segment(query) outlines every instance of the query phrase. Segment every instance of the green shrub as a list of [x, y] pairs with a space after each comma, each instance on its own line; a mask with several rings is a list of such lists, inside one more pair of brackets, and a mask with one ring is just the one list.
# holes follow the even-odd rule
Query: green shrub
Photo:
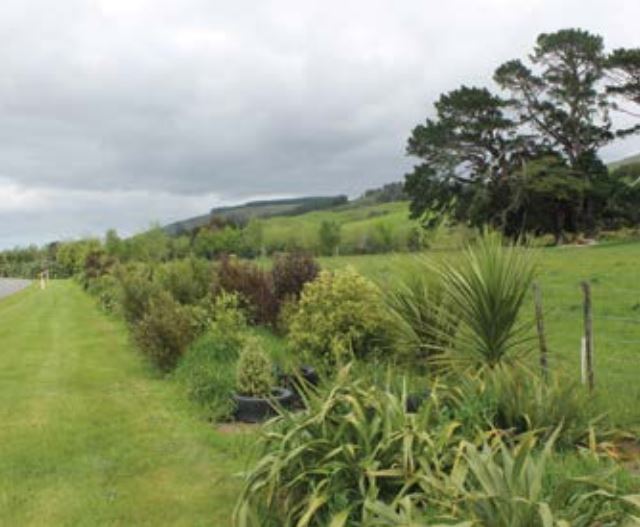
[[104, 250], [99, 248], [88, 251], [85, 257], [82, 269], [78, 278], [79, 278], [85, 289], [88, 289], [92, 282], [107, 274], [112, 270], [116, 263], [116, 260], [112, 257], [106, 254]]
[[412, 252], [417, 252], [422, 250], [426, 248], [428, 244], [424, 233], [424, 229], [420, 226], [413, 226], [408, 230], [406, 245], [407, 243], [407, 249]]
[[199, 406], [206, 418], [214, 421], [228, 418], [233, 412], [232, 394], [235, 386], [235, 363], [222, 357], [239, 353], [240, 346], [236, 347], [234, 337], [228, 339], [216, 332], [208, 332], [195, 341], [190, 347], [176, 369], [176, 378], [183, 387], [188, 398]]
[[259, 397], [269, 396], [275, 384], [273, 376], [273, 366], [270, 357], [264, 350], [258, 340], [254, 338], [249, 338], [246, 342], [244, 347], [240, 355], [237, 367], [236, 387], [239, 394], [248, 396]]
[[559, 430], [556, 440], [557, 447], [568, 448], [588, 445], [590, 435], [595, 434], [598, 439], [608, 439], [612, 432], [605, 424], [604, 417], [596, 412], [594, 402], [584, 387], [563, 375], [551, 375], [546, 379], [526, 369], [500, 366], [476, 376], [453, 377], [450, 381], [453, 387], [446, 396], [448, 408], [453, 410], [452, 417], [463, 424], [466, 435], [471, 436], [479, 430], [500, 430], [511, 436], [531, 432], [547, 440], [555, 430]]
[[106, 274], [89, 282], [88, 291], [89, 293], [96, 297], [101, 308], [107, 312], [114, 312], [119, 306], [118, 302], [120, 292], [118, 280], [111, 274]]
[[201, 408], [208, 419], [218, 420], [228, 418], [233, 412], [232, 394], [235, 388], [235, 378], [236, 362], [245, 340], [246, 319], [238, 307], [238, 298], [233, 295], [223, 294], [216, 298], [212, 309], [213, 319], [209, 329], [189, 348], [176, 369], [176, 379], [184, 388], [189, 399], [193, 401]]
[[347, 268], [336, 272], [322, 271], [316, 280], [305, 285], [297, 308], [289, 322], [289, 345], [293, 352], [303, 354], [312, 361], [331, 365], [342, 362], [352, 354], [359, 358], [374, 356], [388, 347], [390, 339], [389, 322], [379, 290], [374, 284], [351, 269]]
[[153, 274], [152, 269], [149, 265], [143, 264], [138, 264], [119, 268], [116, 273], [120, 286], [120, 293], [119, 304], [125, 319], [128, 323], [133, 324], [137, 322], [143, 318], [147, 310], [150, 299], [157, 294], [160, 290], [159, 286], [153, 281]]
[[149, 299], [146, 312], [134, 327], [134, 333], [135, 339], [143, 353], [161, 370], [168, 371], [174, 368], [180, 358], [197, 335], [197, 327], [192, 308], [180, 305], [169, 293], [161, 291]]
[[487, 235], [453, 260], [433, 266], [445, 292], [448, 314], [451, 324], [457, 327], [455, 338], [448, 347], [446, 357], [448, 364], [465, 368], [491, 368], [503, 362], [513, 362], [522, 358], [530, 349], [532, 318], [523, 321], [520, 315], [526, 297], [531, 287], [535, 271], [535, 258], [522, 248], [514, 246], [503, 246], [503, 240], [498, 235]]
[[331, 220], [324, 220], [320, 225], [318, 232], [318, 238], [320, 250], [323, 255], [330, 256], [336, 252], [340, 244], [342, 227], [338, 222]]
[[201, 301], [210, 293], [213, 273], [210, 263], [205, 260], [194, 258], [172, 261], [159, 265], [153, 278], [161, 288], [171, 293], [174, 298], [182, 304], [195, 304]]

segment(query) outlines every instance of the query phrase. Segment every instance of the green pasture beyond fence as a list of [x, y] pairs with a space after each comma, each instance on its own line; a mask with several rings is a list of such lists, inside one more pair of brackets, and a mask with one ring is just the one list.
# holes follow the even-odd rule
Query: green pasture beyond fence
[[[595, 394], [603, 407], [619, 425], [640, 424], [640, 286], [640, 243], [612, 243], [589, 247], [564, 247], [532, 250], [532, 255], [539, 263], [538, 283], [541, 290], [550, 369], [567, 371], [578, 380], [581, 376], [581, 340], [584, 334], [583, 297], [582, 282], [588, 282], [591, 288], [594, 346]], [[453, 256], [452, 252], [433, 253], [419, 256], [406, 254], [323, 258], [322, 265], [331, 269], [351, 265], [364, 274], [383, 284], [391, 283], [399, 266], [412, 259], [427, 257], [444, 258]], [[534, 311], [533, 293], [526, 306], [533, 321]]]

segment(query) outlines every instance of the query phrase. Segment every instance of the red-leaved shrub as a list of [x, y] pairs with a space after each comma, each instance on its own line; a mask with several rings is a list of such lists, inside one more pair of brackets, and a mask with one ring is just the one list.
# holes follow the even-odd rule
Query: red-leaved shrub
[[289, 299], [293, 299], [298, 300], [305, 284], [315, 279], [320, 270], [319, 266], [312, 256], [303, 252], [293, 252], [278, 255], [275, 259], [272, 271], [272, 276], [275, 295], [279, 303]]
[[223, 256], [220, 260], [217, 271], [217, 277], [214, 283], [214, 295], [223, 290], [229, 293], [237, 293], [241, 301], [241, 307], [245, 309], [251, 322], [257, 324], [274, 325], [277, 321], [279, 304], [274, 292], [273, 281], [270, 273], [251, 263], [241, 261], [234, 257]]

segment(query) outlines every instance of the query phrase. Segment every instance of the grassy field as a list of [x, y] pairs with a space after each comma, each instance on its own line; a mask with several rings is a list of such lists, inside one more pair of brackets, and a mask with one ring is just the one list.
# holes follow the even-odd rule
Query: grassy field
[[193, 526], [204, 525], [227, 526], [239, 484], [233, 474], [240, 470], [248, 447], [242, 438], [222, 436], [192, 414], [172, 382], [154, 378], [128, 344], [124, 327], [100, 314], [90, 298], [71, 282], [55, 282], [46, 292], [33, 287], [0, 301], [0, 525], [15, 526], [162, 525]]
[[[616, 423], [627, 425], [640, 425], [640, 333], [640, 243], [613, 243], [590, 247], [574, 247], [539, 249], [532, 252], [539, 261], [539, 281], [542, 287], [546, 317], [546, 326], [551, 353], [551, 367], [565, 370], [580, 378], [580, 340], [582, 332], [582, 293], [580, 287], [581, 280], [589, 280], [592, 284], [594, 317], [596, 382], [598, 399], [603, 409], [608, 411]], [[334, 268], [352, 265], [364, 274], [386, 284], [393, 276], [394, 270], [404, 262], [417, 256], [408, 254], [326, 258], [322, 260], [323, 267]], [[454, 255], [447, 252], [434, 252], [433, 257], [444, 257]], [[534, 306], [530, 302], [531, 314]]]
[[397, 244], [405, 244], [409, 229], [418, 223], [408, 219], [408, 202], [393, 202], [384, 204], [359, 206], [348, 205], [324, 211], [316, 211], [293, 217], [277, 217], [264, 220], [264, 242], [267, 247], [276, 246], [284, 244], [310, 249], [316, 247], [318, 243], [318, 232], [322, 221], [335, 221], [342, 226], [341, 239], [341, 248], [346, 251], [359, 247], [366, 242], [367, 237], [376, 236], [381, 225], [388, 229]]

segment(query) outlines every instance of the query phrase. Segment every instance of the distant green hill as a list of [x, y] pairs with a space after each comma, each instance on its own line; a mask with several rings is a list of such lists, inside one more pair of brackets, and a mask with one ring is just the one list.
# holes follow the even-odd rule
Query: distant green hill
[[624, 165], [632, 164], [636, 163], [640, 163], [640, 154], [636, 154], [636, 155], [628, 157], [622, 159], [609, 164], [609, 167], [613, 169], [617, 168]]
[[215, 208], [206, 214], [173, 223], [163, 228], [169, 235], [177, 235], [198, 229], [217, 219], [240, 225], [246, 224], [251, 218], [268, 218], [282, 216], [294, 216], [317, 210], [322, 210], [346, 204], [348, 200], [343, 194], [336, 196], [318, 196], [286, 199], [253, 201], [241, 205]]

